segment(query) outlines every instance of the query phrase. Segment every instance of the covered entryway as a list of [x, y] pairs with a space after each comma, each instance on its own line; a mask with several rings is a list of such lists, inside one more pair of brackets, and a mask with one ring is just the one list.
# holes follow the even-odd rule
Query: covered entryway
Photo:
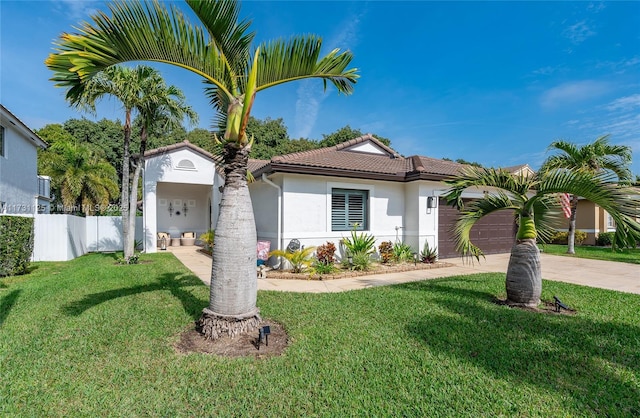
[[[471, 231], [471, 241], [481, 249], [486, 254], [494, 254], [510, 252], [514, 242], [516, 232], [515, 219], [513, 211], [500, 211], [487, 216], [476, 223]], [[446, 204], [446, 200], [440, 198], [438, 225], [438, 250], [439, 258], [447, 258], [458, 257], [459, 253], [455, 249], [455, 242], [453, 236], [453, 230], [459, 214], [458, 210]], [[471, 201], [470, 199], [464, 199], [465, 204]]]

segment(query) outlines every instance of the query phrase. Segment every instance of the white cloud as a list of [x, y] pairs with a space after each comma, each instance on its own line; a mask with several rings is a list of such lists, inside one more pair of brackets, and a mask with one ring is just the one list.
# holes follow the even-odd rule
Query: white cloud
[[640, 107], [640, 93], [634, 94], [616, 99], [611, 102], [606, 106], [607, 110], [614, 111], [620, 110], [623, 111], [629, 111], [635, 108]]
[[542, 94], [540, 101], [543, 107], [557, 107], [564, 104], [577, 103], [583, 101], [590, 100], [601, 96], [610, 90], [610, 84], [606, 82], [593, 80], [584, 80], [564, 83], [555, 87], [549, 89]]
[[58, 9], [68, 18], [72, 20], [88, 20], [88, 17], [96, 12], [97, 0], [56, 0]]
[[570, 40], [573, 44], [579, 44], [583, 42], [590, 37], [596, 34], [587, 23], [585, 19], [568, 27], [563, 31], [563, 35]]

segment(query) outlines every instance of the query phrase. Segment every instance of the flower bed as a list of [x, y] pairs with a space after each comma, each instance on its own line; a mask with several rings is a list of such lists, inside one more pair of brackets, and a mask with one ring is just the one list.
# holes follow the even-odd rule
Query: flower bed
[[268, 279], [310, 280], [332, 280], [353, 277], [365, 276], [419, 270], [450, 267], [454, 264], [443, 262], [437, 262], [432, 264], [423, 263], [413, 264], [409, 263], [395, 264], [374, 264], [371, 269], [364, 271], [343, 270], [341, 269], [333, 273], [325, 274], [293, 273], [288, 270], [270, 270], [266, 273]]

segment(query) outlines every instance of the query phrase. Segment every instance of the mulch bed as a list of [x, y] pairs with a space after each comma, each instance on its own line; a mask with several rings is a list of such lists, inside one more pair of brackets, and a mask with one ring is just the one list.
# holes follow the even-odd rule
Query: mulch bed
[[367, 276], [371, 275], [420, 270], [426, 270], [453, 266], [453, 264], [445, 262], [437, 262], [432, 264], [422, 263], [413, 264], [409, 263], [388, 265], [382, 264], [374, 264], [371, 269], [364, 271], [341, 270], [337, 272], [328, 274], [323, 274], [293, 273], [289, 271], [269, 270], [268, 269], [266, 279], [273, 279], [306, 280], [332, 280], [352, 277]]
[[258, 331], [240, 334], [233, 338], [227, 336], [219, 338], [215, 340], [206, 340], [203, 335], [196, 331], [193, 326], [189, 329], [180, 334], [179, 339], [175, 346], [176, 351], [182, 354], [193, 353], [200, 353], [216, 355], [224, 357], [243, 357], [266, 358], [282, 355], [289, 343], [289, 339], [283, 327], [279, 324], [264, 318], [260, 326], [269, 325], [271, 333], [268, 337], [268, 346], [264, 341], [258, 347]]

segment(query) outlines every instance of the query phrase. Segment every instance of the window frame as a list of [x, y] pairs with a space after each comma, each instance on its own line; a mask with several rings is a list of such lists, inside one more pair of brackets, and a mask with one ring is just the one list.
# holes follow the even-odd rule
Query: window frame
[[[370, 204], [371, 190], [364, 188], [359, 188], [345, 187], [341, 185], [330, 187], [330, 194], [329, 217], [330, 227], [332, 232], [341, 232], [353, 230], [355, 223], [359, 223], [355, 230], [362, 231], [369, 230], [371, 221], [370, 216]], [[334, 218], [335, 210], [334, 205], [337, 193], [344, 195], [343, 209], [345, 213], [344, 215], [345, 219], [343, 225], [337, 225]], [[351, 195], [356, 202], [359, 198], [361, 201], [361, 209], [351, 217], [349, 203], [352, 200]], [[357, 219], [352, 218], [357, 217]]]

